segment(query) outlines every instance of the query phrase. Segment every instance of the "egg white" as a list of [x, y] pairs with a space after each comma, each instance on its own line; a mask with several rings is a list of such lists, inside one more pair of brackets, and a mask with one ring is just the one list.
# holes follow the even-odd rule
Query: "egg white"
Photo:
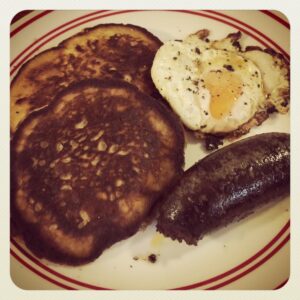
[[[170, 41], [164, 44], [158, 51], [155, 57], [151, 71], [151, 75], [154, 83], [163, 97], [167, 100], [174, 111], [178, 114], [185, 126], [193, 130], [199, 130], [206, 133], [230, 132], [247, 122], [263, 105], [265, 98], [263, 91], [263, 84], [259, 68], [250, 60], [246, 59], [237, 53], [233, 51], [234, 47], [229, 48], [231, 51], [218, 49], [214, 49], [211, 42], [202, 40], [192, 35], [182, 42], [176, 41]], [[235, 78], [239, 78], [242, 86], [241, 91], [234, 101], [229, 113], [219, 118], [214, 117], [210, 110], [212, 98], [212, 94], [205, 84], [205, 77], [212, 72], [219, 72], [223, 74], [230, 72], [234, 73]], [[227, 46], [230, 44], [226, 41]]]
[[260, 70], [262, 75], [264, 90], [268, 101], [272, 103], [277, 110], [281, 113], [286, 113], [289, 109], [289, 97], [290, 99], [289, 90], [289, 67], [287, 62], [283, 59], [264, 51], [260, 50], [253, 50], [249, 51], [245, 51], [242, 55], [246, 58], [254, 62]]

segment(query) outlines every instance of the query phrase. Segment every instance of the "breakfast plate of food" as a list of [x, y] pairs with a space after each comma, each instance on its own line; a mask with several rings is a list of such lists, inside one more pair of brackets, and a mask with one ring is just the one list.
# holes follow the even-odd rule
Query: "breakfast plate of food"
[[131, 11], [28, 11], [11, 23], [11, 81], [10, 114], [11, 149], [11, 277], [16, 286], [25, 289], [166, 290], [207, 289], [277, 289], [289, 279], [290, 159], [290, 96], [289, 25], [284, 14], [270, 11]]

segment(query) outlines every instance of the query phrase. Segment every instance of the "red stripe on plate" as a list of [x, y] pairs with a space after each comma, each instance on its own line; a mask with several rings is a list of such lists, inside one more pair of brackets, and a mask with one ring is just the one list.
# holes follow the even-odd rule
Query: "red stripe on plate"
[[206, 290], [213, 290], [218, 289], [231, 283], [243, 277], [265, 263], [267, 261], [273, 256], [288, 242], [290, 238], [290, 234], [275, 248], [265, 257], [260, 261], [245, 271], [230, 279], [224, 282], [209, 288]]
[[[252, 37], [258, 41], [266, 47], [270, 47], [264, 40], [260, 39], [260, 38], [244, 28], [241, 27], [235, 24], [213, 16], [209, 15], [209, 16], [197, 11], [174, 10], [173, 10], [170, 11], [173, 11], [198, 15], [210, 18], [218, 21], [231, 26], [247, 34]], [[246, 27], [247, 28], [252, 30], [264, 38], [276, 48], [284, 55], [285, 55], [288, 60], [290, 58], [287, 52], [283, 49], [276, 43], [261, 32], [247, 24], [227, 15], [218, 12], [207, 10], [206, 11], [206, 12], [218, 15], [236, 22]]]
[[[69, 30], [75, 27], [94, 20], [104, 17], [119, 14], [131, 12], [140, 12], [142, 11], [130, 10], [122, 11], [114, 12], [101, 16], [100, 16], [86, 20], [68, 28], [61, 32], [51, 37], [35, 48], [29, 53], [15, 66], [11, 69], [10, 75], [12, 75], [27, 59], [39, 49], [52, 39]], [[267, 43], [259, 38], [248, 31], [232, 23], [219, 18], [204, 14], [199, 12], [179, 10], [168, 10], [171, 12], [177, 12], [193, 14], [213, 19], [231, 26], [251, 36], [255, 39], [261, 43], [266, 47], [270, 47]], [[276, 43], [272, 40], [267, 37], [261, 32], [255, 29], [249, 25], [229, 16], [219, 13], [211, 11], [206, 11], [208, 12], [215, 13], [235, 21], [238, 23], [240, 23], [256, 32], [267, 40], [281, 52], [289, 59], [289, 55]], [[17, 59], [18, 59], [31, 48], [42, 39], [53, 33], [59, 29], [65, 26], [81, 19], [85, 18], [89, 16], [89, 14], [84, 16], [83, 16], [68, 22], [54, 29], [43, 36], [37, 40], [25, 49], [12, 61], [11, 65], [13, 65]], [[90, 15], [94, 14], [99, 12], [97, 12], [91, 14]]]
[[15, 259], [19, 261], [22, 265], [26, 267], [39, 276], [48, 281], [56, 285], [68, 290], [76, 290], [76, 289], [65, 285], [47, 276], [35, 269], [25, 261], [21, 258], [12, 250], [10, 252], [13, 257], [15, 257]]
[[276, 290], [282, 288], [284, 285], [285, 287], [285, 285], [288, 281], [290, 279], [286, 279], [286, 280], [277, 286], [274, 290]]
[[[107, 14], [95, 17], [89, 19], [76, 24], [65, 29], [43, 41], [44, 42], [40, 44], [36, 47], [24, 57], [23, 58], [18, 64], [13, 67], [10, 73], [11, 76], [32, 54], [33, 54], [39, 49], [47, 43], [56, 37], [76, 27], [91, 21], [105, 17], [123, 13], [134, 12], [136, 11], [132, 10], [127, 10], [129, 11], [114, 12]], [[12, 61], [11, 65], [21, 56], [25, 53], [30, 49], [32, 48], [32, 46], [39, 42], [41, 40], [50, 35], [50, 34], [55, 32], [62, 27], [66, 26], [68, 24], [66, 23], [67, 24], [65, 24], [54, 29], [43, 36], [30, 45], [25, 49]], [[75, 20], [80, 20], [90, 15], [86, 15], [69, 22], [68, 23], [74, 23]]]
[[[253, 31], [262, 37], [266, 40], [276, 48], [289, 59], [290, 58], [288, 53], [276, 43], [271, 39], [260, 31], [253, 27], [239, 20], [227, 15], [217, 12], [208, 10], [207, 12], [227, 18], [240, 24]], [[245, 30], [241, 30], [243, 31], [248, 34], [249, 34], [253, 37], [259, 41], [264, 45], [267, 47], [269, 47], [266, 43], [259, 38], [255, 37], [252, 33], [250, 34], [250, 32]], [[238, 28], [237, 25], [236, 28]]]
[[84, 18], [90, 16], [101, 13], [106, 12], [108, 11], [106, 10], [103, 10], [95, 12], [79, 17], [74, 19], [61, 25], [58, 27], [50, 31], [44, 35], [37, 39], [20, 53], [11, 63], [10, 65], [12, 65], [26, 52], [40, 41], [51, 34], [60, 29], [75, 22]]
[[21, 11], [14, 16], [11, 22], [11, 25], [18, 21], [19, 20], [32, 12], [34, 11], [32, 10], [25, 10]]
[[[272, 240], [272, 241], [257, 253], [243, 263], [232, 269], [222, 274], [207, 280], [191, 285], [183, 287], [177, 288], [175, 289], [189, 289], [198, 287], [221, 279], [227, 276], [232, 274], [245, 266], [253, 261], [261, 255], [273, 245], [283, 234], [289, 227], [289, 221], [281, 230]], [[107, 289], [105, 288], [95, 286], [75, 280], [59, 273], [51, 269], [44, 265], [32, 256], [19, 246], [16, 242], [12, 240], [12, 243], [26, 256], [42, 268], [51, 273], [63, 279], [68, 281], [82, 286], [87, 288], [96, 289]], [[18, 65], [19, 66], [15, 66], [11, 73], [12, 73], [32, 54], [45, 44], [52, 39], [65, 32], [73, 28], [88, 22], [108, 16], [125, 13], [132, 12], [139, 12], [141, 11], [130, 10], [126, 11], [113, 12], [105, 15], [95, 17], [81, 22], [66, 29], [49, 38], [26, 55]], [[204, 17], [213, 19], [231, 26], [237, 28], [237, 29], [246, 33], [254, 38], [260, 42], [267, 47], [268, 47], [267, 43], [254, 35], [250, 32], [228, 21], [209, 15], [204, 14], [199, 12], [189, 11], [178, 11], [172, 10], [172, 11], [192, 14], [199, 15]], [[240, 21], [226, 15], [221, 14], [223, 18], [228, 18], [249, 28], [252, 29], [252, 27]], [[62, 25], [48, 33], [43, 37], [39, 38], [41, 39], [50, 34], [65, 26], [66, 25]], [[67, 25], [79, 20], [87, 17], [88, 15], [83, 16], [68, 22]], [[277, 48], [281, 49], [275, 42], [266, 37], [267, 40], [273, 44]], [[252, 30], [265, 37], [262, 33], [254, 29]], [[25, 49], [18, 57], [25, 53], [28, 49]], [[32, 47], [34, 43], [28, 47], [28, 48]], [[288, 55], [282, 50], [282, 53]], [[99, 13], [96, 12], [92, 14]]]
[[39, 19], [48, 14], [52, 12], [52, 10], [46, 10], [30, 19], [22, 24], [18, 27], [13, 30], [10, 34], [10, 37], [12, 37], [24, 28], [26, 27], [38, 19]]
[[[249, 264], [258, 258], [275, 244], [289, 228], [291, 222], [288, 222], [273, 239], [264, 247], [254, 255], [239, 265], [233, 268], [226, 272], [219, 275], [203, 281], [190, 285], [172, 289], [175, 290], [181, 290], [194, 289], [201, 286], [209, 284], [224, 278], [236, 272]], [[37, 259], [30, 254], [19, 245], [15, 240], [11, 239], [12, 244], [25, 256], [33, 262], [45, 270], [54, 275], [60, 278], [70, 282], [74, 284], [77, 284], [83, 287], [91, 289], [98, 289], [109, 290], [109, 288], [105, 288], [78, 281], [55, 271], [42, 263]]]
[[268, 10], [261, 10], [261, 12], [269, 16], [275, 20], [280, 23], [287, 28], [290, 29], [290, 25], [289, 22], [286, 21], [275, 14]]
[[26, 257], [37, 265], [43, 269], [47, 271], [51, 274], [56, 276], [71, 283], [75, 284], [80, 285], [83, 287], [91, 289], [104, 290], [110, 290], [109, 288], [105, 288], [92, 285], [73, 279], [55, 271], [42, 263], [36, 258], [30, 254], [18, 244], [15, 240], [11, 239], [12, 244]]
[[219, 275], [211, 278], [207, 280], [186, 286], [185, 286], [178, 288], [173, 289], [175, 290], [181, 290], [194, 289], [214, 282], [229, 276], [243, 268], [251, 263], [261, 256], [275, 244], [284, 234], [289, 228], [290, 226], [290, 221], [287, 222], [287, 223], [273, 239], [265, 246], [259, 251], [251, 257], [242, 263], [226, 272]]

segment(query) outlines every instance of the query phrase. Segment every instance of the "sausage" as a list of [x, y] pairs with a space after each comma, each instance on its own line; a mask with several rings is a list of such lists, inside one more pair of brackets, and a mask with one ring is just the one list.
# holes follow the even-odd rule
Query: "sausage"
[[207, 156], [198, 162], [185, 172], [175, 187], [168, 194], [159, 210], [157, 225], [157, 230], [166, 236], [180, 241], [184, 240], [188, 244], [197, 244], [198, 240], [206, 233], [235, 221], [239, 220], [250, 214], [258, 207], [288, 195], [290, 188], [290, 135], [283, 133], [264, 133], [238, 141]]

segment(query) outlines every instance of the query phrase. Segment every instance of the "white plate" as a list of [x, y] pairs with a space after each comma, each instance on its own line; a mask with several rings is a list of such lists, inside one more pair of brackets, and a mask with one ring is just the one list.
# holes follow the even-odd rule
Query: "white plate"
[[[206, 236], [197, 246], [189, 246], [158, 236], [153, 225], [124, 241], [115, 244], [95, 261], [80, 267], [61, 266], [47, 261], [38, 259], [19, 241], [11, 240], [11, 276], [16, 285], [24, 289], [134, 289], [138, 290], [153, 289], [274, 289], [286, 281], [289, 276], [289, 199], [280, 202], [261, 211], [236, 224], [231, 225]], [[33, 11], [12, 24], [11, 32], [11, 77], [15, 76], [18, 69], [25, 61], [39, 52], [56, 45], [61, 41], [84, 28], [103, 23], [130, 23], [144, 27], [164, 41], [171, 39], [180, 39], [188, 34], [203, 28], [210, 29], [212, 38], [223, 38], [229, 33], [239, 30], [244, 33], [242, 45], [259, 45], [273, 48], [289, 57], [289, 28], [285, 17], [277, 12], [245, 11], [96, 11]], [[289, 115], [277, 115], [272, 117], [261, 126], [252, 130], [250, 135], [269, 131], [289, 132]], [[186, 149], [186, 169], [206, 154], [199, 145], [189, 137]], [[157, 255], [157, 262], [154, 264], [142, 259], [153, 253]], [[136, 255], [140, 260], [133, 260]]]

